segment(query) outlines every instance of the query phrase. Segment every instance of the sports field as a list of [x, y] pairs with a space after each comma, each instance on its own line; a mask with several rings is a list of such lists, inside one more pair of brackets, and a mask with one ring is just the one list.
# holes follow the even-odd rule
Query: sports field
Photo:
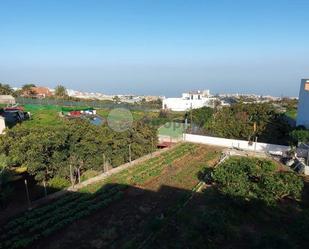
[[168, 122], [162, 126], [158, 129], [158, 134], [162, 136], [168, 136], [174, 138], [176, 138], [181, 137], [184, 132], [185, 132], [186, 128], [184, 123], [172, 122]]

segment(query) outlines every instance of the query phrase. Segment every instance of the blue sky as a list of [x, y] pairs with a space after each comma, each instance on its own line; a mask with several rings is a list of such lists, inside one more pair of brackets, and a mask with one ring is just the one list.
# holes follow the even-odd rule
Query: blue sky
[[157, 94], [169, 96], [175, 96], [186, 90], [203, 89], [210, 89], [212, 93], [227, 92], [247, 92], [251, 93], [298, 96], [300, 79], [309, 76], [309, 0], [303, 0], [141, 0], [98, 0], [37, 0], [0, 0], [0, 82], [18, 86], [27, 83], [32, 83], [53, 87], [58, 84], [80, 90], [113, 93]]

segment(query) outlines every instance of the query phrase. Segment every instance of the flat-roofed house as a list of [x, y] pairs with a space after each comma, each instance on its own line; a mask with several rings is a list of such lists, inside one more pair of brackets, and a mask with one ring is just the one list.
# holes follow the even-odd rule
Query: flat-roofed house
[[16, 102], [15, 98], [13, 96], [9, 95], [0, 95], [0, 104], [15, 104]]
[[216, 98], [210, 95], [210, 91], [209, 90], [206, 90], [202, 91], [192, 91], [185, 93], [183, 93], [181, 98], [169, 98], [163, 99], [162, 104], [162, 109], [176, 111], [186, 111], [191, 109], [195, 109], [205, 107], [214, 107], [214, 102]]
[[29, 89], [25, 90], [22, 94], [22, 96], [27, 97], [29, 97], [44, 98], [52, 96], [53, 94], [50, 89], [46, 87], [42, 87], [38, 86], [39, 87], [32, 87]]

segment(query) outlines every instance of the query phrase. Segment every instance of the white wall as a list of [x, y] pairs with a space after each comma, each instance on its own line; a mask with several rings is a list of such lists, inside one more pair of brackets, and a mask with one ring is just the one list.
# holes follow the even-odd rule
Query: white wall
[[5, 119], [2, 117], [0, 117], [0, 133], [1, 135], [6, 127], [5, 124]]
[[169, 109], [173, 111], [187, 111], [187, 110], [200, 108], [206, 106], [212, 107], [213, 105], [213, 98], [203, 98], [199, 100], [197, 99], [190, 100], [192, 99], [174, 98], [167, 98], [162, 100], [162, 108], [165, 109]]
[[307, 90], [305, 90], [305, 85], [308, 80], [309, 83], [309, 80], [305, 79], [302, 79], [300, 88], [299, 99], [298, 110], [297, 121], [297, 125], [302, 125], [306, 127], [307, 128], [309, 128], [309, 91]]
[[205, 144], [213, 145], [215, 146], [228, 147], [230, 148], [235, 147], [240, 149], [249, 151], [266, 152], [270, 152], [280, 151], [284, 153], [284, 152], [289, 151], [290, 147], [289, 146], [285, 146], [273, 144], [261, 143], [254, 143], [251, 145], [249, 145], [248, 141], [243, 140], [229, 139], [214, 137], [197, 135], [189, 134], [183, 134], [183, 140], [189, 142]]

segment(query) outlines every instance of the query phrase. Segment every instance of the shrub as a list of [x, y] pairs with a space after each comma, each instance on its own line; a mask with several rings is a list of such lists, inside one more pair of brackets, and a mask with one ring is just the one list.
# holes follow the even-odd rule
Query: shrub
[[57, 176], [53, 178], [48, 182], [48, 186], [51, 188], [58, 189], [63, 189], [69, 186], [70, 186], [70, 185], [69, 181], [63, 178]]
[[90, 170], [85, 171], [82, 175], [81, 177], [81, 181], [84, 181], [93, 177], [97, 176], [99, 173], [98, 171], [90, 169]]
[[295, 199], [300, 197], [303, 186], [302, 180], [293, 172], [276, 172], [276, 165], [271, 161], [252, 158], [243, 158], [235, 157], [228, 160], [214, 170], [212, 177], [214, 181], [217, 185], [220, 191], [229, 196], [235, 198], [239, 198], [247, 200], [261, 200], [269, 204], [274, 204], [276, 201], [288, 196]]

